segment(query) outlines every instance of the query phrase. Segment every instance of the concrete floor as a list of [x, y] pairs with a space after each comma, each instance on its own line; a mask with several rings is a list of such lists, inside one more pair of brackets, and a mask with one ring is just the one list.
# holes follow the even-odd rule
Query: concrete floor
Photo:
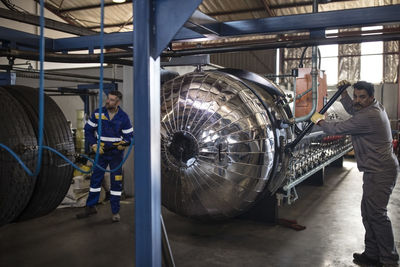
[[[349, 159], [344, 162], [344, 168], [327, 168], [326, 185], [321, 187], [303, 185], [298, 188], [300, 198], [291, 206], [281, 207], [279, 213], [281, 218], [297, 220], [299, 224], [306, 226], [306, 230], [298, 231], [278, 225], [271, 225], [239, 219], [216, 223], [202, 223], [178, 216], [164, 209], [163, 214], [175, 260], [176, 266], [204, 267], [223, 266], [281, 267], [292, 266], [334, 267], [355, 266], [352, 262], [352, 252], [363, 250], [363, 239], [364, 231], [361, 220], [360, 209], [362, 174], [358, 172], [354, 160]], [[121, 223], [111, 223], [109, 203], [99, 206], [99, 214], [84, 220], [76, 220], [75, 215], [81, 209], [59, 209], [47, 216], [26, 222], [10, 224], [0, 228], [0, 267], [11, 267], [39, 266], [44, 267], [92, 267], [123, 267], [134, 266], [134, 229], [133, 200], [122, 201]], [[389, 214], [392, 220], [397, 246], [400, 250], [400, 185], [395, 188], [389, 206]]]

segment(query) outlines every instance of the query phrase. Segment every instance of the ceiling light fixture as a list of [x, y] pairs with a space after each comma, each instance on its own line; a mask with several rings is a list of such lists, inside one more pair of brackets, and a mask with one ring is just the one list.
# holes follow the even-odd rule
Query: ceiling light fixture
[[114, 3], [123, 3], [127, 0], [113, 0]]

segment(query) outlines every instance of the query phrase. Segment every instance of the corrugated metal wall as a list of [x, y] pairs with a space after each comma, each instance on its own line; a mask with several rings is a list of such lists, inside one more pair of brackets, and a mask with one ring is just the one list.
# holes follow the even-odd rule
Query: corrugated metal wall
[[275, 74], [276, 64], [276, 50], [261, 50], [257, 51], [249, 51], [230, 53], [216, 54], [212, 54], [210, 58], [211, 63], [219, 65], [224, 67], [242, 69], [260, 74]]

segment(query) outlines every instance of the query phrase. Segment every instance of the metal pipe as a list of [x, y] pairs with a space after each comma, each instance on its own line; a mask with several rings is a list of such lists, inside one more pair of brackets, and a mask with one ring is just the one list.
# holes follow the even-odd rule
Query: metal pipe
[[46, 93], [47, 96], [54, 96], [52, 97], [59, 96], [83, 96], [92, 95], [90, 94], [84, 94], [68, 93], [58, 93], [60, 94], [52, 93], [50, 94]]
[[[61, 81], [79, 83], [87, 83], [89, 84], [94, 82], [90, 80], [86, 80], [70, 79], [66, 78], [50, 77], [48, 75], [43, 79], [48, 80]], [[17, 73], [17, 77], [22, 78], [26, 78], [35, 79], [39, 78], [39, 74], [37, 73], [25, 73], [15, 72]]]
[[296, 93], [297, 81], [297, 77], [293, 77], [293, 102], [294, 100], [293, 105], [293, 115], [295, 118], [295, 114], [296, 108], [295, 109], [296, 103]]
[[165, 225], [162, 214], [160, 214], [161, 221], [162, 239], [162, 250], [163, 260], [165, 264], [166, 267], [175, 267], [175, 264], [171, 248], [170, 246], [168, 237]]
[[[50, 71], [44, 71], [45, 75], [59, 76], [64, 77], [69, 77], [85, 79], [89, 79], [98, 81], [99, 79], [99, 77], [98, 76], [94, 76], [78, 74], [65, 73]], [[18, 68], [12, 68], [15, 72], [28, 73], [35, 74], [39, 72], [35, 70], [29, 70]], [[123, 82], [123, 80], [121, 79], [110, 78], [104, 77], [103, 79], [104, 81], [119, 82]]]
[[68, 88], [64, 88], [60, 90], [58, 89], [44, 89], [45, 92], [61, 93], [64, 94], [70, 93], [80, 95], [92, 95], [96, 96], [99, 94], [96, 92], [84, 91], [80, 91], [76, 89]]
[[[45, 57], [45, 61], [48, 62], [74, 63], [100, 63], [100, 54], [63, 54], [46, 52]], [[25, 59], [30, 60], [39, 60], [39, 52], [21, 50], [11, 49], [0, 49], [0, 57], [12, 57]], [[132, 66], [133, 63], [132, 60], [120, 59], [126, 57], [131, 57], [133, 52], [113, 52], [104, 54], [104, 62], [108, 63]]]
[[400, 33], [390, 33], [388, 34], [368, 35], [362, 36], [358, 36], [330, 38], [310, 39], [295, 40], [285, 41], [279, 41], [275, 40], [268, 43], [255, 44], [219, 47], [201, 48], [195, 48], [180, 50], [176, 50], [164, 51], [162, 55], [164, 57], [176, 57], [203, 54], [225, 53], [243, 51], [247, 51], [262, 50], [280, 48], [295, 48], [316, 45], [342, 44], [357, 43], [365, 42], [382, 41], [396, 41], [400, 39]]

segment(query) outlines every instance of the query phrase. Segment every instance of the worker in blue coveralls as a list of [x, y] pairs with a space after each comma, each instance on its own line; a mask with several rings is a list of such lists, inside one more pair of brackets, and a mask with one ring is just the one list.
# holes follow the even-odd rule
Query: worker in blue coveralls
[[[326, 134], [347, 134], [351, 135], [354, 150], [358, 168], [363, 173], [363, 193], [361, 205], [362, 220], [365, 228], [365, 249], [363, 253], [353, 253], [354, 263], [364, 266], [398, 266], [399, 255], [396, 249], [391, 222], [387, 214], [387, 207], [389, 199], [395, 185], [399, 169], [399, 163], [393, 152], [392, 137], [389, 119], [384, 108], [374, 97], [374, 88], [372, 83], [360, 81], [353, 85], [354, 91], [352, 100], [346, 90], [342, 93], [341, 103], [345, 109], [352, 117], [346, 121], [338, 122], [326, 122], [323, 115], [315, 113], [310, 120], [322, 128]], [[346, 81], [341, 81], [338, 86], [351, 85]]]
[[[129, 145], [133, 136], [133, 129], [129, 118], [119, 105], [122, 99], [122, 94], [118, 91], [110, 91], [107, 97], [106, 103], [101, 112], [102, 128], [101, 126], [100, 146], [97, 145], [97, 137], [98, 121], [100, 114], [98, 109], [95, 110], [91, 117], [87, 122], [85, 126], [85, 138], [90, 147], [93, 152], [99, 151], [98, 165], [105, 169], [109, 166], [113, 170], [122, 162], [125, 148]], [[101, 189], [101, 185], [104, 177], [104, 171], [95, 166], [91, 177], [89, 194], [84, 212], [76, 215], [78, 219], [85, 218], [97, 213], [96, 205], [99, 199]], [[112, 222], [120, 222], [120, 217], [119, 213], [120, 207], [120, 201], [122, 190], [122, 171], [121, 168], [110, 174], [111, 185], [110, 196], [110, 201], [112, 213]]]

